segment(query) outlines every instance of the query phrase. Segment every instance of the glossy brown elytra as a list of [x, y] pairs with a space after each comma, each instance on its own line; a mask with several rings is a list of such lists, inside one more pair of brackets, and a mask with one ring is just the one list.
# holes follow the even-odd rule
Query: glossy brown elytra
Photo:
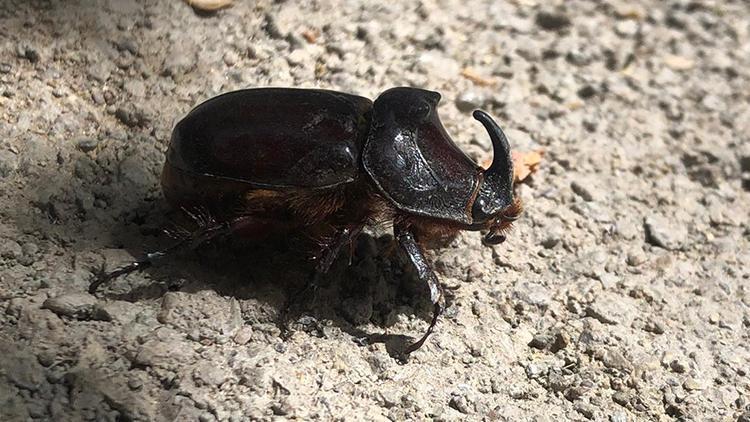
[[241, 90], [220, 95], [199, 105], [175, 126], [162, 175], [163, 192], [169, 204], [185, 210], [200, 209], [209, 211], [200, 228], [170, 248], [147, 255], [142, 259], [96, 278], [89, 287], [92, 294], [104, 281], [150, 266], [158, 258], [197, 246], [220, 235], [239, 234], [259, 239], [301, 230], [328, 240], [322, 242], [315, 271], [325, 274], [342, 248], [351, 244], [366, 225], [384, 222], [392, 224], [395, 238], [414, 266], [420, 279], [428, 284], [435, 313], [426, 334], [405, 350], [407, 354], [421, 347], [433, 329], [443, 307], [442, 289], [424, 254], [425, 246], [455, 236], [460, 230], [487, 231], [482, 243], [492, 246], [505, 240], [504, 232], [521, 212], [520, 202], [513, 195], [513, 168], [508, 141], [499, 126], [483, 111], [476, 110], [473, 115], [488, 131], [495, 152], [491, 167], [483, 170], [457, 147], [443, 128], [437, 113], [439, 93], [413, 88], [399, 87], [384, 92], [373, 102], [366, 98], [338, 92], [312, 89], [265, 88]]

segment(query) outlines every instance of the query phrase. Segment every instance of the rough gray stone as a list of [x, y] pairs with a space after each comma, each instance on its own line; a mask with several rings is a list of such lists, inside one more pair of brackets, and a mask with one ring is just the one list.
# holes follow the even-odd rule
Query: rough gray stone
[[463, 414], [472, 414], [474, 409], [471, 409], [466, 399], [462, 396], [452, 396], [449, 402], [449, 406], [457, 410]]
[[97, 310], [98, 299], [87, 293], [70, 293], [47, 299], [43, 304], [43, 308], [48, 309], [59, 315], [82, 320], [109, 320], [108, 316]]
[[617, 411], [609, 416], [609, 422], [628, 422], [628, 418], [626, 413], [622, 411]]
[[241, 327], [237, 331], [233, 337], [234, 342], [240, 345], [244, 345], [248, 343], [252, 338], [253, 330], [251, 326], [247, 325]]
[[619, 35], [625, 37], [633, 37], [638, 31], [638, 23], [632, 20], [624, 20], [617, 23], [615, 27], [615, 32]]
[[84, 152], [90, 152], [96, 149], [96, 148], [100, 142], [96, 139], [88, 137], [82, 137], [84, 138], [79, 138], [76, 142], [78, 149]]
[[580, 413], [588, 419], [594, 419], [596, 412], [596, 408], [588, 403], [580, 402], [576, 402], [575, 407], [576, 411]]
[[197, 365], [193, 372], [193, 377], [196, 382], [216, 387], [220, 387], [229, 378], [229, 374], [221, 367], [209, 362], [205, 362]]
[[135, 365], [159, 368], [170, 369], [190, 361], [193, 356], [193, 349], [189, 342], [181, 341], [173, 337], [162, 339], [151, 339], [146, 341], [139, 349], [132, 360]]
[[548, 372], [548, 368], [545, 364], [532, 362], [527, 365], [525, 369], [527, 377], [530, 379], [535, 379], [539, 378], [543, 376]]
[[603, 196], [600, 190], [596, 188], [593, 181], [589, 180], [582, 181], [580, 180], [576, 180], [571, 183], [571, 189], [578, 195], [586, 201], [597, 201], [601, 200]]
[[604, 365], [609, 368], [616, 369], [625, 372], [630, 372], [633, 368], [633, 364], [627, 359], [624, 356], [621, 352], [613, 348], [607, 348], [601, 355], [601, 360]]
[[586, 315], [606, 324], [617, 325], [617, 324], [628, 325], [635, 319], [636, 315], [635, 305], [632, 299], [628, 298], [621, 298], [612, 293], [604, 292], [596, 297], [594, 301], [585, 309]]
[[8, 177], [16, 171], [18, 167], [18, 159], [16, 154], [8, 150], [0, 149], [0, 179]]
[[18, 259], [23, 256], [23, 252], [22, 248], [20, 244], [14, 240], [10, 239], [5, 239], [2, 241], [0, 241], [0, 256], [7, 259]]
[[162, 73], [166, 76], [179, 77], [192, 71], [195, 69], [197, 60], [198, 48], [194, 43], [190, 41], [175, 43], [167, 54], [162, 65]]
[[645, 219], [644, 223], [646, 239], [650, 244], [670, 250], [678, 250], [684, 248], [687, 241], [688, 235], [687, 228], [682, 224], [678, 222], [659, 215], [651, 215]]

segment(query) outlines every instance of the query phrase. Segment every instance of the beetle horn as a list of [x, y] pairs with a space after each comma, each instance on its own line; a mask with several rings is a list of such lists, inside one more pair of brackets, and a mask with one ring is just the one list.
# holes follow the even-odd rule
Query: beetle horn
[[483, 124], [489, 135], [493, 146], [493, 159], [492, 163], [486, 172], [487, 177], [494, 175], [506, 178], [509, 174], [512, 179], [513, 165], [510, 153], [510, 146], [506, 136], [502, 130], [497, 124], [486, 112], [480, 110], [476, 110], [472, 113], [474, 118]]
[[488, 132], [493, 145], [494, 155], [492, 163], [485, 172], [481, 186], [472, 208], [472, 217], [474, 222], [482, 224], [497, 213], [513, 203], [513, 164], [510, 152], [510, 146], [506, 136], [501, 129], [488, 114], [480, 110], [476, 110], [473, 114], [474, 118], [482, 124]]

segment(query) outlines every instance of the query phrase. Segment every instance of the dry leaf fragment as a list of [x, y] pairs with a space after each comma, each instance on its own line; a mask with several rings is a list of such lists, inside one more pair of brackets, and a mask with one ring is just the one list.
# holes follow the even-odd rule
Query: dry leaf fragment
[[528, 151], [526, 152], [512, 151], [512, 155], [514, 166], [514, 182], [521, 182], [533, 173], [537, 171], [538, 167], [542, 160], [543, 150], [539, 149], [540, 150]]
[[[514, 166], [514, 182], [518, 183], [523, 181], [536, 171], [542, 160], [544, 152], [541, 148], [533, 151], [511, 151], [511, 154]], [[482, 167], [486, 169], [490, 166], [493, 158], [489, 157], [481, 162]]]
[[230, 6], [233, 0], [186, 0], [187, 4], [197, 10], [208, 12], [213, 12], [229, 6]]
[[471, 68], [465, 68], [461, 71], [461, 75], [472, 82], [477, 85], [484, 86], [493, 86], [497, 83], [495, 80], [490, 78], [486, 78], [480, 75], [474, 70]]
[[644, 20], [647, 14], [645, 10], [641, 6], [633, 4], [623, 3], [618, 3], [614, 4], [614, 13], [618, 18], [625, 19], [630, 19], [640, 21]]
[[303, 30], [301, 34], [304, 39], [309, 43], [314, 44], [317, 40], [320, 34], [317, 30]]

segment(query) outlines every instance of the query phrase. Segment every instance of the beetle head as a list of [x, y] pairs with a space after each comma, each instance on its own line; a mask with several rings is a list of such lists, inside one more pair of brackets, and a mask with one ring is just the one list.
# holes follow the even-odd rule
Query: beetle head
[[492, 163], [480, 176], [480, 188], [472, 207], [473, 228], [488, 229], [488, 233], [483, 240], [484, 244], [491, 245], [502, 243], [505, 239], [504, 233], [521, 213], [521, 203], [513, 194], [513, 164], [510, 152], [510, 145], [503, 131], [488, 114], [480, 110], [476, 110], [473, 114], [474, 118], [481, 122], [488, 132], [493, 146], [494, 155]]
[[380, 95], [374, 104], [371, 130], [363, 152], [363, 166], [384, 195], [390, 199], [399, 210], [413, 215], [437, 218], [445, 224], [455, 223], [458, 230], [490, 230], [484, 240], [485, 244], [497, 244], [504, 240], [503, 233], [520, 213], [520, 203], [513, 198], [513, 169], [508, 141], [502, 131], [489, 115], [482, 111], [475, 111], [473, 116], [485, 126], [493, 143], [494, 157], [492, 165], [486, 170], [479, 166], [454, 143], [440, 122], [437, 110], [440, 94], [420, 89], [401, 87], [391, 89]]

